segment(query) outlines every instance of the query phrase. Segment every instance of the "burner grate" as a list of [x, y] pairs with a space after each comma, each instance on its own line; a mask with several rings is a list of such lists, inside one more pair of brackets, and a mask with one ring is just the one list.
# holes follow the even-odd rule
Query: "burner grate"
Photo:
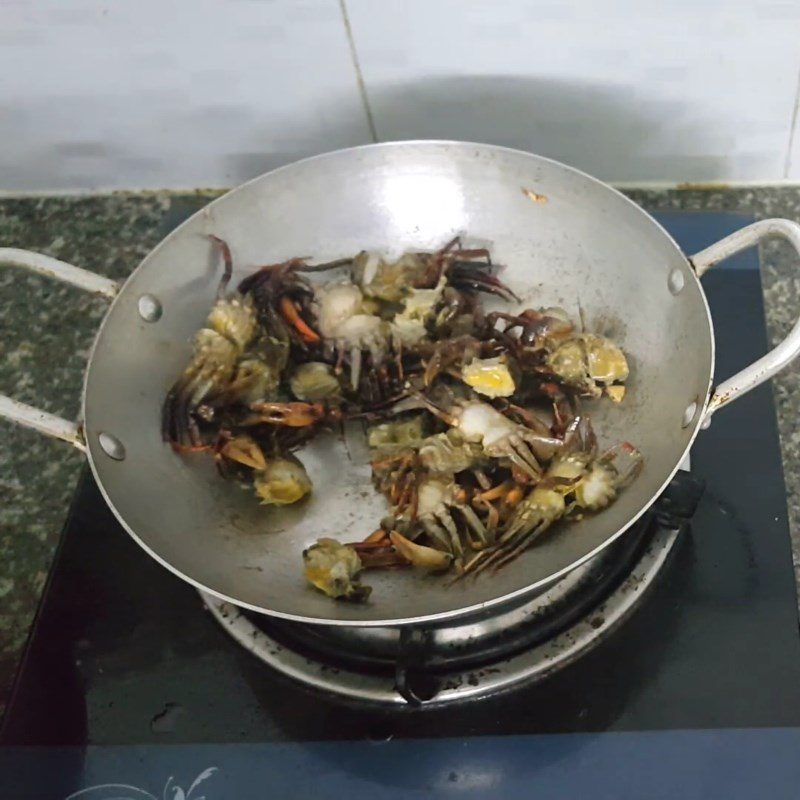
[[207, 607], [233, 638], [266, 663], [286, 675], [320, 689], [358, 699], [386, 703], [441, 703], [489, 693], [548, 675], [591, 649], [625, 618], [659, 574], [677, 540], [679, 532], [693, 514], [705, 486], [683, 470], [678, 473], [654, 506], [652, 513], [620, 539], [538, 596], [445, 625], [389, 627], [327, 626], [291, 622], [246, 611], [201, 592]]
[[[239, 643], [266, 664], [285, 675], [317, 689], [353, 699], [384, 704], [448, 703], [505, 690], [527, 681], [538, 680], [574, 661], [601, 641], [625, 619], [657, 578], [678, 540], [681, 528], [655, 524], [643, 527], [629, 547], [627, 562], [617, 550], [617, 569], [603, 573], [593, 561], [568, 576], [571, 586], [556, 585], [548, 592], [487, 620], [468, 621], [454, 628], [330, 628], [322, 632], [313, 626], [268, 619], [201, 593], [205, 604], [224, 629]], [[495, 635], [505, 621], [514, 622], [512, 637]], [[469, 628], [477, 633], [471, 646], [465, 646], [462, 639]]]

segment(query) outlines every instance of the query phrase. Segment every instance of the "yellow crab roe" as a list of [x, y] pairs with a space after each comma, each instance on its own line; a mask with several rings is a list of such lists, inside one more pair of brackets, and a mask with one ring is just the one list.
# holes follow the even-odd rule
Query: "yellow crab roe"
[[515, 383], [507, 365], [501, 357], [486, 359], [475, 359], [462, 369], [462, 380], [478, 393], [491, 398], [511, 396], [515, 390]]
[[269, 462], [264, 470], [257, 472], [254, 481], [255, 492], [262, 499], [262, 504], [285, 505], [295, 503], [311, 491], [312, 485], [302, 466], [286, 459], [276, 459]]

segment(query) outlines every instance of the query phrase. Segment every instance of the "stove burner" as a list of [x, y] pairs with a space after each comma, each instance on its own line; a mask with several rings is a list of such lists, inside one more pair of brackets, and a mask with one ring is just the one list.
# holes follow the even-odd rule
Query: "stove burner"
[[645, 523], [628, 533], [622, 540], [574, 571], [549, 590], [516, 606], [449, 626], [388, 628], [320, 626], [283, 621], [246, 611], [201, 592], [204, 603], [229, 634], [262, 661], [286, 675], [318, 689], [360, 700], [389, 704], [446, 703], [496, 692], [529, 680], [537, 680], [567, 665], [601, 641], [626, 618], [661, 570], [677, 540], [680, 527]]

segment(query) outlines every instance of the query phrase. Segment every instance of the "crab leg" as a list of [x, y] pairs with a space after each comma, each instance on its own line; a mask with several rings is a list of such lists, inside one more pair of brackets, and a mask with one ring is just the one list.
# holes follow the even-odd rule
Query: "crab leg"
[[456, 269], [450, 275], [450, 284], [458, 289], [464, 289], [496, 295], [507, 301], [513, 300], [517, 302], [521, 302], [520, 298], [506, 285], [496, 277], [485, 273], [469, 273], [462, 269]]
[[217, 298], [219, 299], [223, 297], [228, 284], [232, 276], [232, 271], [233, 267], [231, 251], [226, 241], [213, 234], [209, 234], [209, 239], [217, 245], [220, 249], [223, 257], [224, 269], [217, 291]]
[[537, 479], [541, 476], [541, 469], [538, 463], [531, 453], [521, 444], [512, 443], [508, 455], [511, 462], [521, 469], [532, 478]]
[[420, 520], [427, 533], [443, 547], [448, 552], [452, 552], [452, 545], [447, 531], [439, 525], [432, 517], [427, 517]]
[[445, 509], [435, 512], [435, 518], [446, 530], [450, 539], [450, 550], [456, 555], [463, 555], [463, 549], [456, 525], [449, 512]]
[[351, 386], [354, 391], [357, 390], [361, 371], [362, 354], [361, 347], [351, 347], [350, 359], [351, 363], [350, 367], [351, 371]]
[[485, 546], [488, 540], [487, 538], [488, 534], [485, 526], [472, 508], [467, 505], [462, 505], [458, 507], [466, 522], [469, 530], [470, 529], [475, 533], [478, 538], [477, 542], [470, 538], [470, 546], [474, 549], [478, 549]]
[[494, 566], [495, 571], [514, 560], [518, 557], [533, 544], [536, 540], [549, 526], [549, 522], [545, 521], [529, 532], [521, 537], [519, 541], [509, 550], [502, 550], [497, 552], [503, 556], [497, 560]]
[[362, 543], [365, 544], [372, 544], [384, 541], [387, 537], [386, 531], [382, 528], [378, 528], [367, 536]]
[[327, 271], [341, 267], [348, 267], [352, 265], [354, 259], [351, 257], [343, 257], [345, 258], [336, 259], [331, 261], [313, 265], [305, 264], [303, 259], [299, 265], [294, 268], [298, 271], [311, 273]]
[[[465, 260], [467, 264], [472, 263], [467, 260], [481, 258], [485, 259], [487, 265], [492, 266], [490, 251], [486, 248], [461, 249], [460, 248], [455, 251], [454, 255]], [[459, 261], [454, 263], [459, 264]]]
[[480, 487], [485, 490], [489, 490], [491, 487], [491, 481], [482, 469], [478, 468], [473, 468], [471, 471]]
[[283, 262], [262, 266], [242, 280], [237, 287], [240, 294], [245, 294], [251, 292], [257, 287], [272, 280], [276, 275], [284, 275], [289, 272], [297, 269], [304, 264], [304, 259], [300, 258], [293, 258]]
[[509, 483], [507, 481], [479, 494], [475, 497], [482, 502], [492, 501], [503, 497], [509, 488]]
[[509, 404], [508, 408], [520, 417], [523, 423], [535, 433], [548, 439], [552, 438], [550, 434], [550, 429], [545, 422], [534, 413], [518, 405]]

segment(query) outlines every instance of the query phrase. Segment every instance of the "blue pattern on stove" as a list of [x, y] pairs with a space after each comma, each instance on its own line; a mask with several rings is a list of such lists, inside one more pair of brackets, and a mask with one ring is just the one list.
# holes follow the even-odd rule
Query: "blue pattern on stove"
[[0, 794], [16, 800], [282, 800], [289, 798], [392, 800], [396, 798], [526, 798], [614, 800], [655, 800], [659, 798], [743, 800], [760, 796], [772, 800], [796, 800], [800, 783], [800, 728], [584, 734], [395, 741], [378, 744], [344, 742], [87, 748], [7, 748], [0, 752]]

